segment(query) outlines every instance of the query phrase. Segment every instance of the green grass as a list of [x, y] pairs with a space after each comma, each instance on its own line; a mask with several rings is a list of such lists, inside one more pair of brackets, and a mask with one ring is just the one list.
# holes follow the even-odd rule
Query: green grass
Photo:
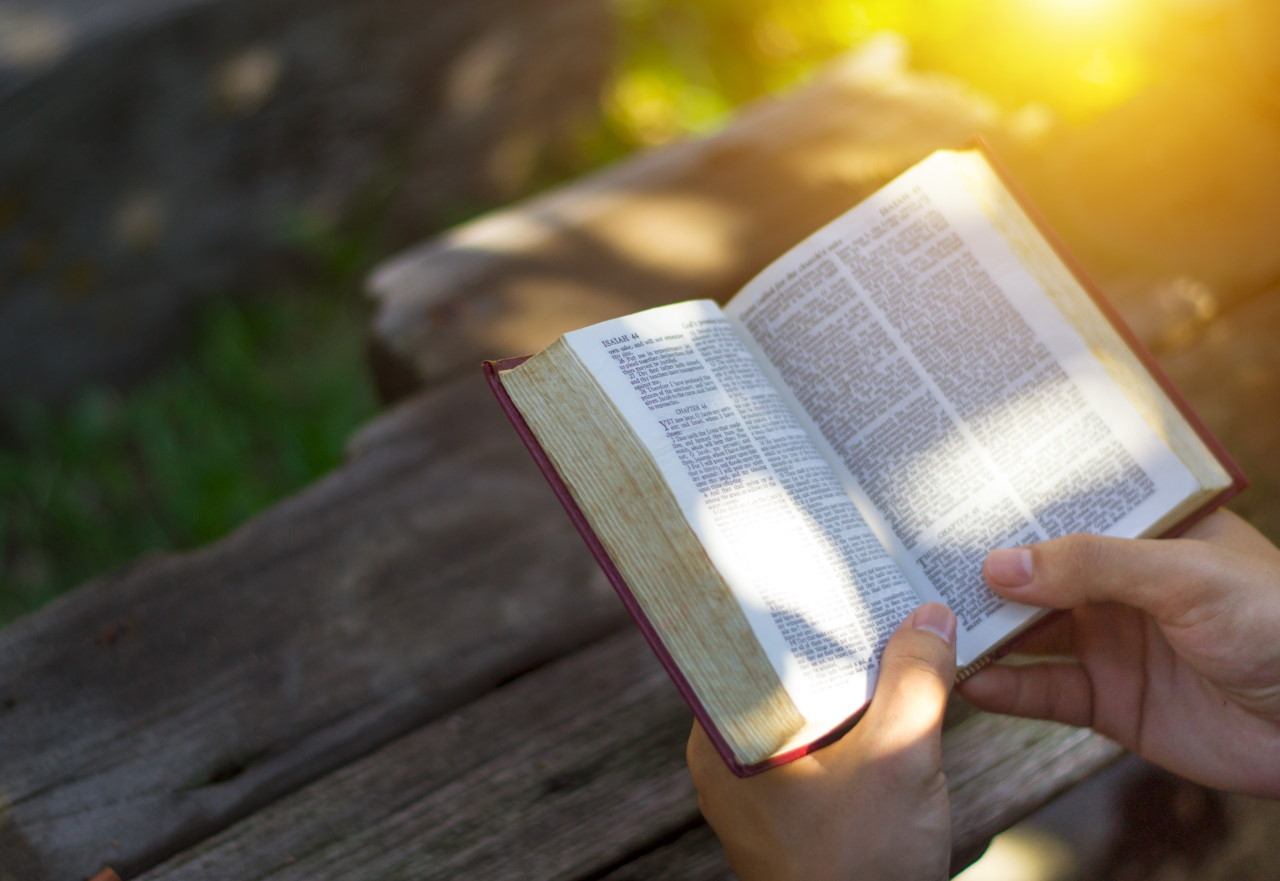
[[67, 408], [27, 403], [12, 408], [9, 417], [11, 437], [0, 453], [0, 621], [5, 624], [79, 583], [152, 550], [193, 548], [220, 537], [269, 504], [303, 486], [339, 462], [347, 436], [375, 412], [375, 400], [362, 364], [367, 315], [352, 295], [324, 294], [288, 293], [248, 300], [211, 302], [200, 311], [191, 343], [183, 354], [159, 374], [125, 394], [106, 388], [87, 389]]

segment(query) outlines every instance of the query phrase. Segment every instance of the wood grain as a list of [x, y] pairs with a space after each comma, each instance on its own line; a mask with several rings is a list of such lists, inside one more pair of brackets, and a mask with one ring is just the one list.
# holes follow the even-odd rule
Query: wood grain
[[153, 557], [94, 582], [0, 633], [0, 877], [32, 881], [86, 877], [109, 864], [127, 877], [305, 783], [467, 701], [509, 678], [609, 632], [624, 620], [621, 607], [483, 385], [478, 371], [433, 395], [418, 398], [373, 423], [354, 443], [351, 462], [314, 487], [257, 518], [223, 541], [195, 554]]
[[[801, 93], [751, 107], [715, 136], [663, 148], [462, 226], [447, 235], [410, 250], [376, 270], [367, 288], [378, 305], [374, 339], [427, 385], [449, 375], [459, 363], [538, 352], [567, 330], [658, 304], [704, 297], [724, 300], [779, 254], [936, 148], [962, 145], [980, 133], [997, 135], [998, 115], [989, 101], [953, 78], [907, 71], [903, 44], [886, 38], [842, 59]], [[396, 371], [398, 389], [407, 373]]]
[[[231, 877], [280, 881], [321, 877], [349, 881], [476, 877], [538, 881], [572, 877], [709, 879], [729, 877], [717, 841], [699, 828], [696, 798], [682, 760], [691, 717], [638, 634], [628, 630], [525, 677], [270, 806], [144, 876], [145, 881]], [[955, 852], [964, 854], [1120, 752], [1119, 748], [1093, 733], [1044, 723], [974, 713], [946, 733], [944, 744], [953, 807]]]
[[680, 830], [672, 840], [664, 842], [600, 877], [599, 881], [736, 881], [737, 875], [730, 869], [715, 835], [705, 823], [699, 822], [690, 829]]
[[365, 879], [516, 879], [578, 877], [623, 858], [669, 828], [690, 823], [698, 814], [682, 759], [690, 715], [638, 633], [629, 630], [597, 646], [535, 672], [341, 770], [248, 819], [144, 876], [149, 881], [180, 878]]
[[1173, 380], [1181, 387], [1199, 414], [1223, 441], [1251, 481], [1251, 488], [1231, 504], [1233, 509], [1256, 526], [1273, 541], [1280, 542], [1280, 458], [1275, 454], [1280, 447], [1280, 417], [1275, 408], [1280, 399], [1280, 285], [1262, 291], [1211, 322], [1197, 342], [1167, 353], [1161, 361]]

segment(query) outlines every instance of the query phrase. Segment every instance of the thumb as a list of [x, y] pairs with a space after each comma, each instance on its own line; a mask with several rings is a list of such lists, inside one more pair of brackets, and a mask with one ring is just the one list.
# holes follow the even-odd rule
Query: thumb
[[1189, 610], [1206, 601], [1215, 581], [1204, 576], [1218, 550], [1206, 542], [1187, 539], [1124, 539], [1085, 534], [1075, 534], [1022, 547], [990, 551], [984, 563], [984, 577], [995, 592], [1014, 601], [1049, 608], [1072, 608], [1092, 602], [1119, 602], [1139, 609], [1162, 621], [1174, 622]]
[[938, 603], [926, 603], [912, 612], [888, 641], [883, 654], [876, 691], [863, 723], [902, 747], [916, 743], [923, 737], [940, 732], [946, 701], [955, 680], [955, 648], [956, 618], [949, 608]]

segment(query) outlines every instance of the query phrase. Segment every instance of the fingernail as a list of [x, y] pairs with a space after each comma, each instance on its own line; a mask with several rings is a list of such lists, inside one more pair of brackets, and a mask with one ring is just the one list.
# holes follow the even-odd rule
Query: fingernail
[[949, 645], [954, 645], [956, 632], [956, 617], [947, 606], [933, 602], [924, 604], [915, 610], [912, 615], [912, 625], [915, 629], [928, 631], [940, 637]]
[[1031, 583], [1033, 576], [1032, 552], [1028, 547], [992, 550], [985, 559], [985, 572], [989, 580], [1003, 587], [1020, 587]]

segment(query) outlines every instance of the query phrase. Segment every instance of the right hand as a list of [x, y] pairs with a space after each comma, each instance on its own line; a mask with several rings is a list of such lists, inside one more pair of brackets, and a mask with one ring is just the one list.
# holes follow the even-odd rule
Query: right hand
[[883, 653], [879, 683], [864, 718], [838, 741], [809, 755], [746, 779], [736, 778], [716, 752], [703, 728], [695, 723], [687, 751], [690, 772], [699, 794], [700, 809], [721, 841], [731, 865], [743, 881], [819, 881], [856, 878], [919, 881], [947, 878], [951, 852], [949, 795], [942, 767], [941, 731], [947, 697], [955, 676], [955, 617], [947, 607], [932, 602], [915, 610], [890, 638]]
[[1135, 540], [1075, 535], [989, 554], [984, 570], [988, 583], [999, 595], [1022, 603], [1071, 611], [1017, 643], [1014, 650], [1031, 654], [1072, 656], [1076, 663], [1048, 662], [1024, 666], [991, 666], [960, 685], [959, 692], [980, 709], [1091, 727], [1172, 772], [1213, 788], [1280, 798], [1280, 550], [1237, 516], [1219, 510], [1177, 539]]

